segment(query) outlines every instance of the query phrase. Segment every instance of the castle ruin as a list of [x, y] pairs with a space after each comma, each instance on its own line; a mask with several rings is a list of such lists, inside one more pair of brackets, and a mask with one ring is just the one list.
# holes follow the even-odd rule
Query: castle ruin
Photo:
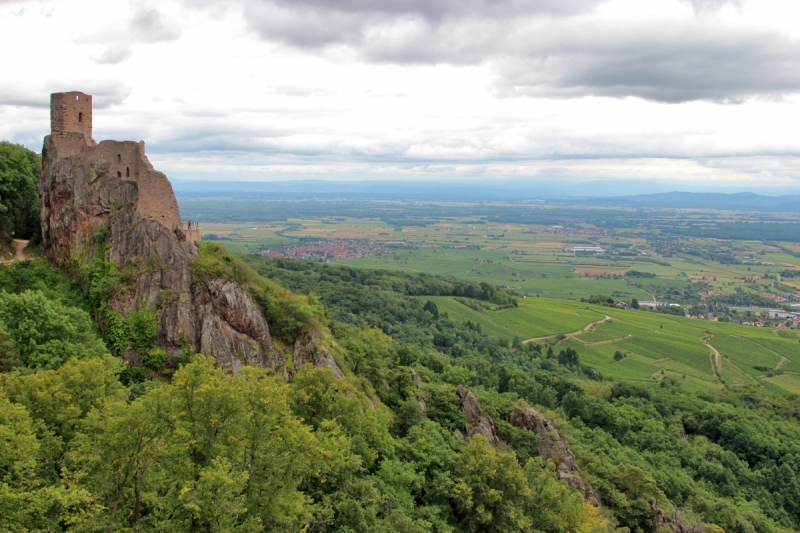
[[[104, 291], [102, 304], [105, 310], [97, 317], [101, 329], [108, 327], [109, 316], [125, 324], [131, 311], [146, 309], [159, 321], [155, 345], [163, 349], [166, 356], [179, 356], [188, 349], [214, 358], [217, 365], [234, 372], [246, 365], [270, 366], [274, 371], [285, 365], [288, 355], [273, 344], [268, 324], [258, 303], [249, 291], [254, 289], [220, 276], [197, 275], [195, 263], [200, 256], [200, 229], [195, 223], [183, 225], [172, 187], [164, 174], [155, 170], [146, 157], [144, 142], [94, 141], [92, 137], [92, 97], [78, 91], [51, 95], [52, 133], [44, 138], [39, 186], [43, 250], [51, 263], [80, 278], [90, 273], [89, 291], [98, 280]], [[333, 369], [336, 376], [343, 376], [317, 331], [307, 331], [295, 340], [291, 357], [296, 369], [306, 362]], [[123, 334], [112, 348], [134, 366], [140, 364], [140, 348], [133, 348]]]
[[104, 176], [114, 177], [135, 185], [137, 189], [136, 211], [140, 216], [154, 220], [172, 230], [180, 230], [189, 242], [200, 242], [199, 227], [190, 228], [182, 223], [177, 202], [170, 182], [164, 174], [155, 170], [145, 155], [145, 142], [107, 140], [97, 144], [92, 137], [92, 97], [80, 91], [51, 94], [51, 131], [52, 147], [58, 152], [52, 155], [55, 160], [76, 156], [91, 160], [93, 181]]

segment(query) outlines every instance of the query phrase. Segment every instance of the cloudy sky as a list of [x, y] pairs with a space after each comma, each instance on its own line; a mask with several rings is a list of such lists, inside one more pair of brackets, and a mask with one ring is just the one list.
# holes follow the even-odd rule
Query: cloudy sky
[[95, 95], [95, 139], [146, 140], [151, 161], [172, 177], [202, 179], [288, 180], [293, 179], [523, 180], [529, 181], [630, 179], [740, 187], [800, 187], [800, 3], [796, 0], [415, 0], [56, 0], [48, 1], [0, 0], [0, 137], [38, 150], [49, 127], [49, 92], [80, 90]]

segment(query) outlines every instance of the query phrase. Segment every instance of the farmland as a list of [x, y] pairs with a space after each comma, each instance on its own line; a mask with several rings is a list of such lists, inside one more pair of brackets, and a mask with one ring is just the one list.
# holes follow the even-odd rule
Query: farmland
[[[689, 305], [702, 302], [701, 292], [725, 299], [727, 305], [771, 307], [800, 300], [799, 277], [781, 277], [779, 272], [800, 270], [800, 258], [795, 241], [730, 240], [684, 236], [686, 220], [698, 224], [741, 219], [741, 214], [698, 211], [647, 213], [591, 210], [575, 206], [568, 209], [542, 209], [537, 217], [510, 216], [509, 210], [523, 207], [405, 203], [382, 203], [347, 207], [309, 202], [295, 202], [294, 212], [280, 203], [285, 219], [274, 213], [265, 213], [261, 222], [257, 211], [252, 212], [253, 222], [221, 222], [221, 217], [204, 222], [202, 213], [195, 214], [205, 239], [224, 239], [226, 247], [238, 253], [269, 253], [302, 259], [303, 249], [314, 249], [314, 244], [352, 241], [354, 254], [341, 253], [332, 259], [338, 264], [369, 268], [383, 268], [454, 276], [510, 287], [523, 294], [560, 299], [579, 298], [599, 293], [621, 300], [649, 301], [655, 299]], [[575, 247], [598, 247], [608, 252], [601, 254], [573, 252]], [[325, 256], [309, 253], [307, 259], [320, 260]], [[316, 217], [300, 216], [302, 211], [319, 213]], [[636, 226], [627, 217], [640, 216]], [[618, 217], [611, 221], [594, 219], [613, 216]], [[470, 211], [497, 214], [479, 216]], [[638, 278], [627, 275], [631, 271], [641, 274]], [[350, 216], [334, 216], [341, 212]]]
[[[714, 322], [700, 321], [646, 311], [623, 310], [577, 302], [535, 297], [520, 300], [518, 308], [496, 310], [486, 309], [479, 311], [451, 297], [428, 298], [436, 303], [439, 309], [457, 320], [477, 323], [489, 334], [506, 338], [517, 337], [523, 341], [540, 343], [545, 350], [552, 345], [555, 352], [572, 347], [580, 354], [581, 362], [611, 378], [657, 384], [666, 378], [690, 390], [712, 389], [724, 386], [757, 385], [784, 392], [795, 392], [800, 382], [800, 342], [780, 337], [774, 330]], [[711, 346], [720, 352], [721, 362], [714, 362]], [[615, 361], [616, 351], [624, 357]]]

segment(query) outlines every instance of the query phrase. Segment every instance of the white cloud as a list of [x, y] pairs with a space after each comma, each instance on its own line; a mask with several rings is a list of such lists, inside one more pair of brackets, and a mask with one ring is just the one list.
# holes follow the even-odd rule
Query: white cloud
[[[425, 2], [347, 0], [287, 2], [243, 0], [238, 4], [209, 4], [200, 10], [176, 0], [145, 4], [123, 0], [60, 0], [43, 11], [35, 1], [18, 16], [18, 5], [0, 4], [0, 48], [16, 52], [0, 56], [0, 69], [13, 75], [0, 79], [0, 137], [38, 148], [47, 130], [49, 92], [78, 89], [95, 95], [95, 138], [145, 139], [152, 162], [172, 175], [276, 179], [298, 178], [553, 179], [648, 179], [767, 184], [800, 184], [796, 140], [800, 135], [798, 32], [791, 21], [800, 17], [793, 1], [691, 2], [683, 0], [538, 2], [481, 0]], [[90, 12], [96, 24], [84, 24]]]

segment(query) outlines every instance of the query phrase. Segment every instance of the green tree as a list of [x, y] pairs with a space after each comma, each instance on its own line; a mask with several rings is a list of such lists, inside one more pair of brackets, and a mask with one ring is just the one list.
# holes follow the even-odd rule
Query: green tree
[[11, 402], [0, 393], [0, 531], [18, 533], [61, 530], [64, 525], [71, 525], [91, 512], [91, 495], [85, 491], [60, 485], [50, 486], [41, 483], [37, 476], [37, 462], [40, 446], [35, 430], [36, 423], [30, 418], [26, 407]]
[[530, 518], [523, 512], [530, 493], [523, 471], [513, 454], [499, 452], [487, 443], [483, 437], [478, 435], [472, 438], [461, 453], [459, 463], [455, 470], [455, 484], [453, 488], [453, 499], [458, 509], [459, 519], [465, 530], [475, 532], [501, 532], [526, 530], [531, 524]]
[[7, 239], [14, 237], [26, 239], [35, 239], [41, 236], [39, 212], [38, 182], [42, 163], [39, 155], [21, 146], [3, 141], [0, 144], [0, 237]]
[[57, 301], [50, 300], [40, 291], [27, 290], [19, 294], [0, 293], [0, 322], [8, 336], [18, 364], [28, 368], [55, 369], [71, 358], [82, 359], [101, 357], [106, 351], [102, 342], [94, 333], [94, 327], [88, 314], [80, 309], [64, 305]]

